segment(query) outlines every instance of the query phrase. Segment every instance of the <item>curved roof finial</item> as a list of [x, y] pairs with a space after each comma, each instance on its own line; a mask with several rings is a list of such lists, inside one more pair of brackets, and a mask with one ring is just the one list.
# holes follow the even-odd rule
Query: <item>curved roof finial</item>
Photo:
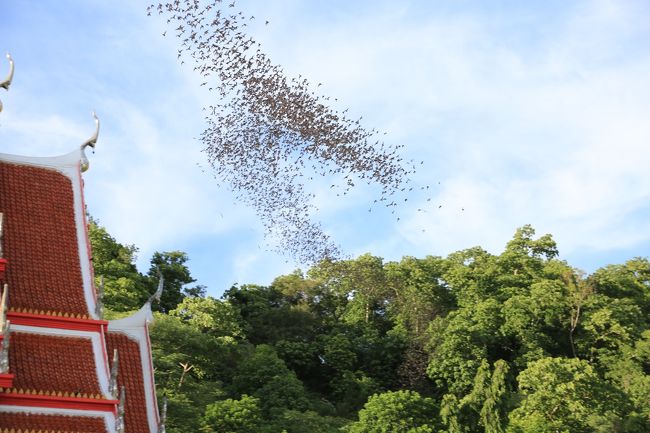
[[5, 283], [4, 285], [0, 302], [0, 333], [4, 332], [8, 322], [7, 319], [7, 313], [8, 309], [7, 308], [8, 296], [9, 286]]
[[103, 308], [104, 286], [104, 276], [100, 274], [99, 280], [99, 284], [96, 289], [96, 298], [95, 313], [99, 320], [103, 320]]
[[164, 284], [164, 277], [162, 273], [158, 267], [157, 270], [158, 276], [159, 278], [158, 287], [156, 291], [153, 295], [151, 295], [147, 302], [149, 304], [153, 304], [151, 303], [155, 300], [159, 303], [162, 295]]
[[2, 333], [3, 337], [2, 343], [0, 343], [0, 374], [4, 374], [8, 373], [9, 369], [9, 354], [10, 336], [9, 336], [11, 324], [9, 320], [7, 320], [4, 329]]
[[86, 156], [84, 151], [86, 147], [90, 147], [94, 149], [97, 141], [100, 127], [100, 122], [95, 112], [93, 110], [92, 115], [95, 120], [95, 131], [93, 135], [81, 145], [82, 160], [81, 167], [81, 171], [86, 171], [89, 166], [89, 162]]
[[119, 359], [118, 350], [114, 349], [113, 355], [113, 359], [110, 373], [109, 388], [109, 393], [113, 399], [117, 399], [118, 395], [118, 384], [117, 379], [119, 367]]
[[115, 422], [115, 431], [118, 433], [125, 433], [125, 387], [122, 385], [119, 396], [119, 401], [117, 409], [117, 414]]
[[[4, 80], [0, 82], [0, 88], [4, 88], [5, 90], [9, 90], [14, 74], [14, 63], [12, 58], [10, 54], [8, 53], [7, 52], [6, 57], [8, 59], [10, 68], [9, 67], [9, 72], [7, 76]], [[2, 107], [2, 103], [0, 100], [0, 112], [2, 111], [3, 105]]]

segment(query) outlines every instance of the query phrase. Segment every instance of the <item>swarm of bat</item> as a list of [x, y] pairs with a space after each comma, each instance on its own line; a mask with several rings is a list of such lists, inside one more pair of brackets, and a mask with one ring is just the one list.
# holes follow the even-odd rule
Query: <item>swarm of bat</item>
[[203, 86], [218, 95], [218, 103], [205, 108], [207, 127], [201, 136], [209, 162], [217, 177], [231, 186], [237, 198], [253, 206], [271, 236], [275, 238], [279, 250], [286, 252], [302, 263], [309, 264], [325, 258], [337, 258], [340, 254], [339, 248], [312, 217], [316, 209], [312, 202], [314, 195], [306, 191], [305, 184], [316, 175], [343, 181], [342, 194], [347, 194], [357, 180], [378, 185], [382, 191], [378, 201], [394, 207], [389, 197], [404, 189], [414, 171], [398, 154], [400, 146], [389, 146], [380, 141], [376, 130], [362, 127], [359, 120], [352, 120], [342, 113], [327, 106], [329, 98], [317, 95], [306, 79], [288, 78], [280, 66], [274, 65], [255, 40], [244, 32], [248, 22], [253, 19], [234, 9], [235, 3], [223, 3], [219, 0], [205, 4], [200, 0], [176, 0], [172, 2], [150, 5], [146, 11], [164, 16], [180, 41], [179, 59], [189, 55], [194, 62], [194, 69], [204, 77]]

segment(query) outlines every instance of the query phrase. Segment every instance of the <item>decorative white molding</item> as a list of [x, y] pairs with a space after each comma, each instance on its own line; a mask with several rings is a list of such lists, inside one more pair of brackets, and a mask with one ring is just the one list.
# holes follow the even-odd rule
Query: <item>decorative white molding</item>
[[53, 170], [63, 174], [71, 180], [73, 195], [73, 201], [78, 250], [84, 295], [88, 310], [89, 316], [95, 319], [101, 319], [97, 316], [95, 292], [90, 261], [90, 254], [87, 237], [86, 221], [83, 196], [83, 180], [81, 174], [81, 166], [83, 158], [83, 150], [80, 148], [66, 154], [52, 157], [30, 157], [0, 153], [0, 161], [9, 163]]
[[73, 409], [48, 408], [42, 407], [9, 406], [8, 406], [0, 406], [0, 412], [11, 413], [22, 413], [48, 415], [55, 415], [78, 416], [97, 418], [103, 418], [107, 433], [116, 433], [114, 426], [115, 424], [115, 416], [113, 413], [102, 411], [93, 411]]
[[153, 321], [153, 316], [150, 302], [146, 302], [144, 306], [132, 315], [118, 320], [109, 321], [108, 332], [114, 332], [123, 334], [138, 344], [140, 351], [141, 366], [143, 374], [144, 384], [145, 398], [147, 409], [147, 416], [149, 428], [151, 433], [157, 433], [158, 429], [159, 417], [153, 372], [152, 357], [148, 329], [148, 324]]

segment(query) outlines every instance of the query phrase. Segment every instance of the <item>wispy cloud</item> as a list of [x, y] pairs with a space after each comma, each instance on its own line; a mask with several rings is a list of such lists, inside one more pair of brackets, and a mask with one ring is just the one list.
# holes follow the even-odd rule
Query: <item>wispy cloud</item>
[[[278, 0], [241, 3], [255, 17], [250, 26], [272, 58], [292, 76], [304, 75], [354, 116], [364, 114], [363, 123], [387, 132], [386, 141], [405, 144], [405, 156], [425, 161], [414, 180], [430, 188], [404, 202], [396, 215], [376, 207], [370, 213], [374, 189], [361, 187], [344, 199], [333, 194], [328, 179], [311, 184], [325, 229], [352, 254], [368, 251], [394, 260], [403, 255], [443, 254], [478, 244], [499, 252], [517, 227], [530, 222], [542, 233], [551, 232], [559, 242], [561, 252], [578, 258], [581, 251], [617, 250], [634, 255], [648, 255], [637, 248], [650, 240], [650, 175], [650, 104], [650, 55], [647, 50], [650, 6], [644, 1], [597, 1], [548, 4], [521, 1], [506, 8], [481, 2], [450, 4], [423, 2], [306, 2]], [[143, 6], [122, 0], [117, 7], [69, 0], [60, 7], [44, 5], [29, 12], [14, 4], [0, 20], [0, 39], [12, 44], [17, 64], [17, 79], [10, 93], [0, 95], [7, 108], [0, 116], [0, 152], [42, 155], [68, 152], [93, 132], [89, 111], [96, 108], [103, 122], [100, 141], [86, 178], [88, 209], [122, 241], [142, 248], [141, 266], [156, 249], [187, 249], [200, 282], [218, 290], [234, 282], [266, 282], [293, 267], [284, 257], [264, 251], [260, 221], [203, 167], [207, 165], [196, 138], [202, 129], [201, 107], [214, 101], [187, 63], [181, 66], [176, 59], [176, 42], [155, 17], [146, 18]], [[79, 26], [65, 26], [68, 21], [79, 21]]]

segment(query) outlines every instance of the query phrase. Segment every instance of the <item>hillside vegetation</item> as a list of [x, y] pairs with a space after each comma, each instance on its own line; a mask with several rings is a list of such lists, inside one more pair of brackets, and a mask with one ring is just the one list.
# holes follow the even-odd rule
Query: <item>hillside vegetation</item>
[[650, 263], [647, 258], [633, 258], [624, 264], [608, 265], [587, 276], [558, 258], [557, 245], [549, 234], [537, 238], [531, 226], [520, 227], [499, 256], [476, 247], [441, 257], [406, 257], [395, 263], [367, 254], [352, 260], [322, 262], [307, 271], [278, 276], [270, 286], [236, 285], [227, 290], [221, 299], [205, 296], [205, 288], [194, 284], [183, 252], [155, 253], [149, 274], [140, 274], [133, 264], [136, 247], [120, 244], [92, 220], [90, 233], [97, 276], [104, 275], [106, 316], [113, 317], [138, 308], [155, 289], [157, 268], [165, 275], [165, 292], [151, 332], [158, 393], [169, 398], [168, 433], [218, 432], [257, 433], [435, 433], [650, 432]]

